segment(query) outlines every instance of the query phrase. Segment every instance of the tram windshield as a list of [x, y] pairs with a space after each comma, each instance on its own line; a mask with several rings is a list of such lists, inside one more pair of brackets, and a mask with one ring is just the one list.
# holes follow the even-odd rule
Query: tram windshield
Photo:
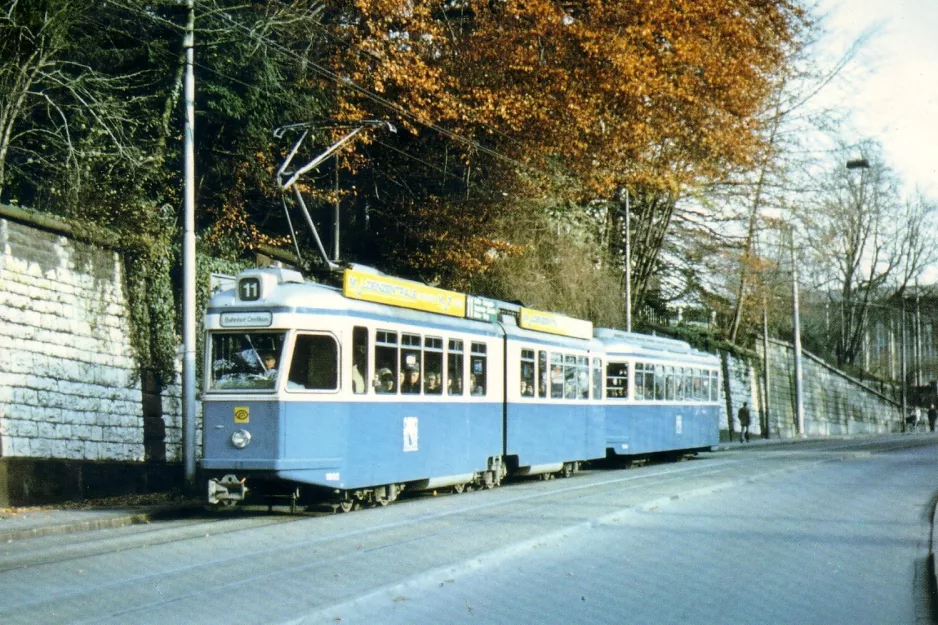
[[211, 335], [211, 369], [210, 390], [273, 390], [277, 385], [285, 333], [280, 332], [250, 333], [216, 333]]

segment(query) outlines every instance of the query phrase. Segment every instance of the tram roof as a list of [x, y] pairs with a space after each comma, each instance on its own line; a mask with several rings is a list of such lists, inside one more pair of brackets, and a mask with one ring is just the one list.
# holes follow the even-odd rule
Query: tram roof
[[237, 276], [234, 288], [214, 294], [206, 314], [217, 315], [258, 312], [307, 314], [312, 313], [360, 314], [374, 318], [415, 322], [437, 327], [454, 327], [486, 333], [502, 333], [495, 329], [500, 315], [506, 313], [518, 316], [522, 327], [533, 336], [552, 335], [556, 338], [592, 340], [592, 326], [590, 322], [553, 313], [524, 308], [518, 304], [471, 296], [385, 275], [373, 269], [354, 266], [345, 271], [343, 288], [307, 281], [297, 271], [280, 268], [263, 268], [247, 270]]
[[702, 361], [715, 360], [716, 356], [712, 354], [692, 348], [688, 342], [671, 338], [648, 335], [607, 328], [595, 328], [594, 333], [595, 338], [602, 342], [608, 354], [666, 357], [672, 354], [676, 357], [698, 359]]

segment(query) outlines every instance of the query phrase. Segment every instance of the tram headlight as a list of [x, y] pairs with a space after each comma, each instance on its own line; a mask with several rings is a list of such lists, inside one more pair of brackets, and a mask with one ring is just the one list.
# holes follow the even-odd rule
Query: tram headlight
[[239, 449], [243, 449], [249, 445], [251, 441], [251, 434], [247, 430], [239, 429], [232, 433], [230, 440], [233, 446]]

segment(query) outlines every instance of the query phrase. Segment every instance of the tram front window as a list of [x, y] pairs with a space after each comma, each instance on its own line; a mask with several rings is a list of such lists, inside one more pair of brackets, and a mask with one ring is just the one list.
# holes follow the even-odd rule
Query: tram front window
[[283, 356], [282, 351], [285, 332], [273, 332], [255, 333], [215, 333], [211, 335], [211, 353], [210, 390], [228, 391], [233, 390], [273, 390], [277, 385], [278, 375]]

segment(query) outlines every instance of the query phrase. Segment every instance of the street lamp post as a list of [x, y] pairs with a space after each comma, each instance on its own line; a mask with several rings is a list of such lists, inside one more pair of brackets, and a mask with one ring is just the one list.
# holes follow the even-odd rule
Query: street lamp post
[[[906, 371], [906, 351], [907, 337], [906, 320], [905, 299], [904, 294], [901, 300], [900, 337], [900, 372], [899, 372], [901, 396], [901, 413], [903, 420], [906, 416], [907, 408]], [[862, 158], [851, 159], [846, 162], [846, 170], [860, 169], [860, 186], [858, 203], [863, 203], [863, 170], [870, 170], [870, 164], [867, 158]]]

